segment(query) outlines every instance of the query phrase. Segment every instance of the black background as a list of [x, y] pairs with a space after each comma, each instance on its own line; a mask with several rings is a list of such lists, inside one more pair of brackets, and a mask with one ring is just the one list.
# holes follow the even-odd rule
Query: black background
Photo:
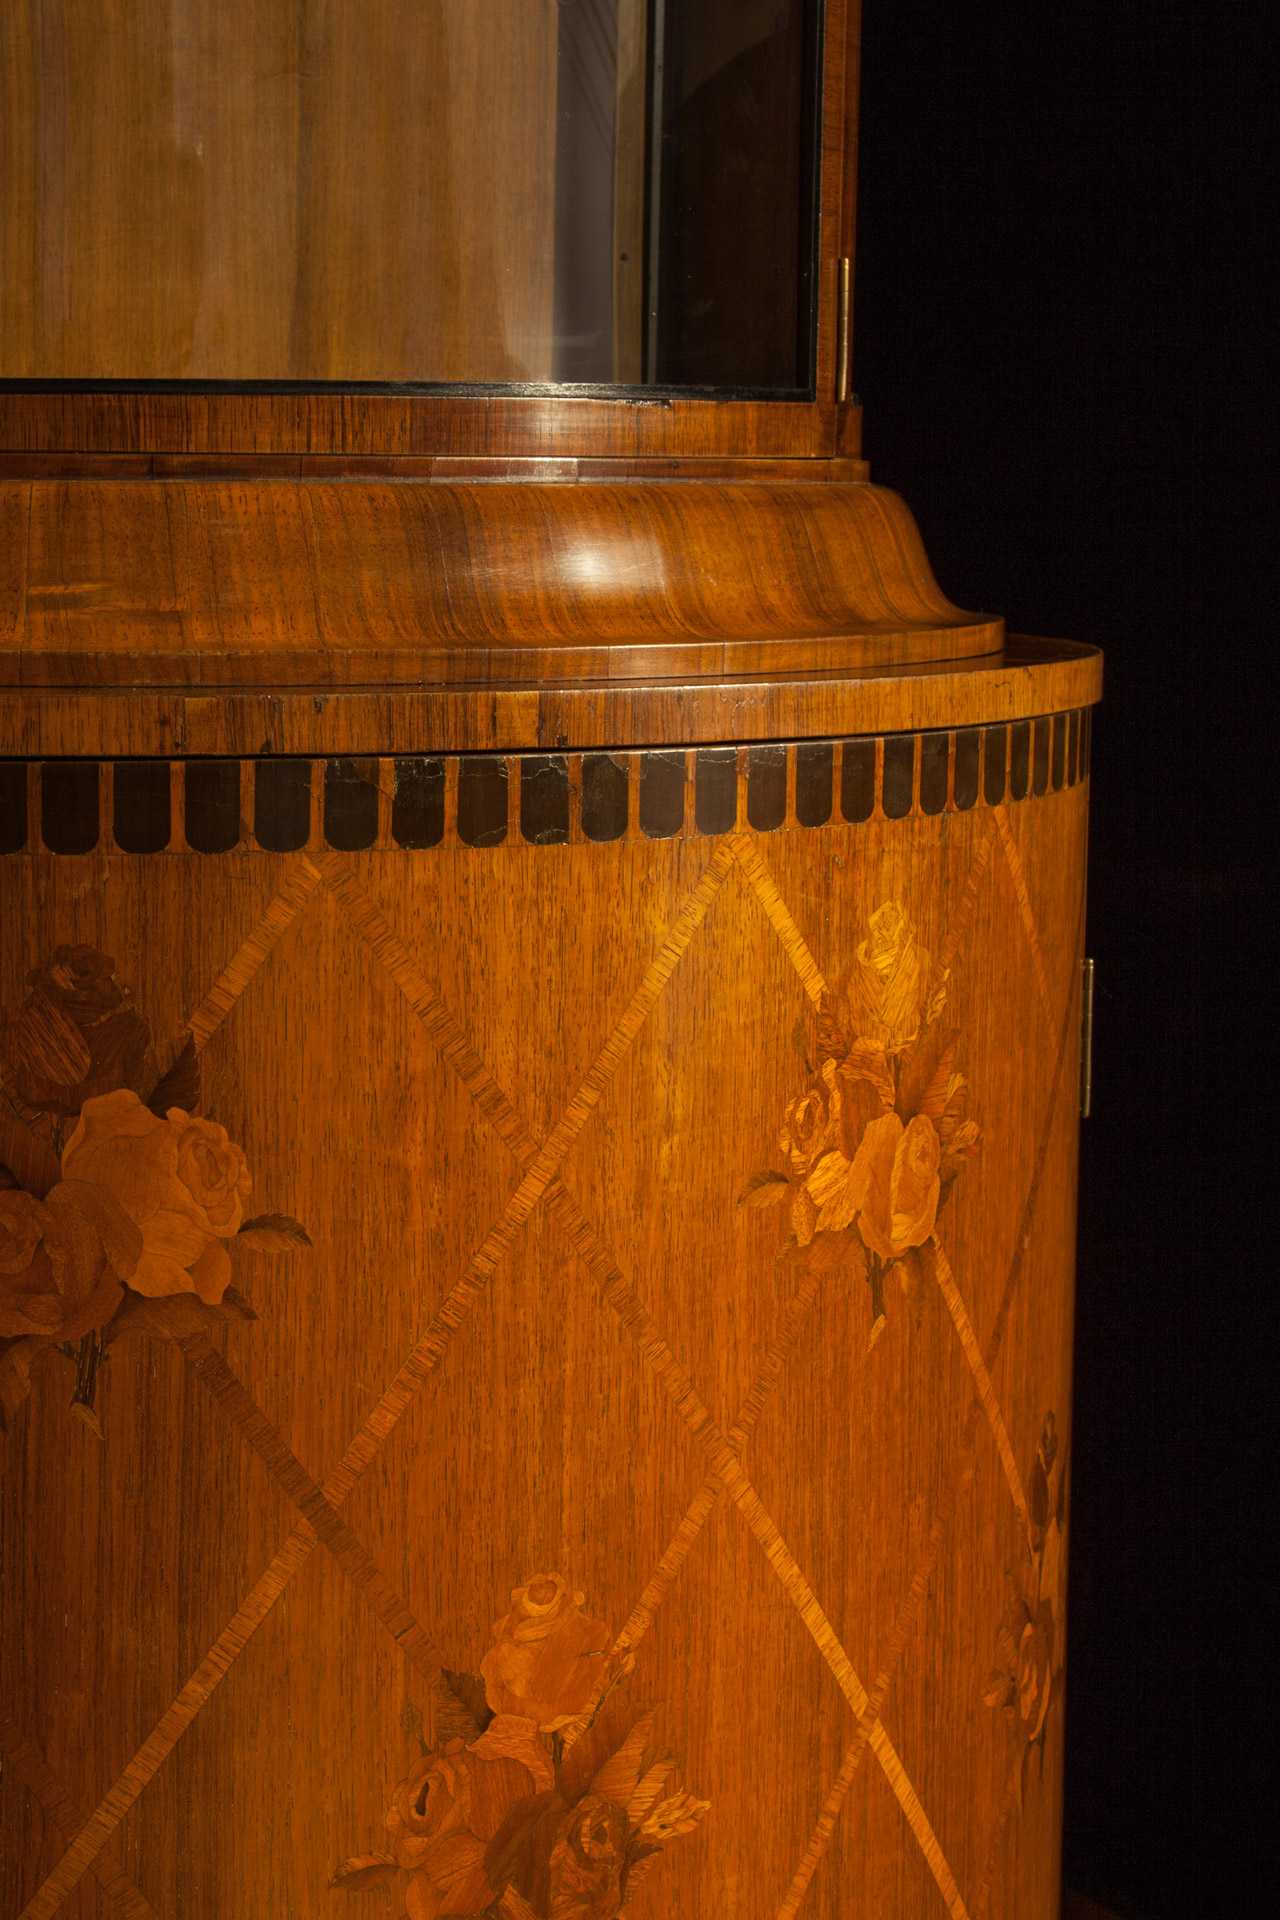
[[1083, 1126], [1067, 1715], [1066, 1883], [1134, 1920], [1270, 1913], [1278, 1900], [1262, 1861], [1278, 1821], [1270, 1686], [1273, 1422], [1271, 1301], [1280, 1279], [1270, 1248], [1277, 1026], [1270, 793], [1279, 776], [1265, 662], [1274, 646], [1273, 594], [1264, 563], [1275, 542], [1273, 202], [1261, 148], [1279, 104], [1262, 6], [866, 0], [854, 348], [872, 476], [908, 498], [943, 589], [963, 606], [1006, 614], [1011, 630], [1072, 637], [1107, 649], [1106, 692], [1094, 729], [1089, 949], [1098, 964], [1093, 1117]]

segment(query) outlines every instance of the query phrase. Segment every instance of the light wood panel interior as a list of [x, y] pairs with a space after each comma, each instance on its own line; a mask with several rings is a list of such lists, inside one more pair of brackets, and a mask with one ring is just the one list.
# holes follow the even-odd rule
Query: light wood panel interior
[[11, 0], [0, 12], [0, 377], [457, 380], [535, 380], [551, 373], [557, 64], [556, 0], [138, 0], [126, 7], [87, 0]]

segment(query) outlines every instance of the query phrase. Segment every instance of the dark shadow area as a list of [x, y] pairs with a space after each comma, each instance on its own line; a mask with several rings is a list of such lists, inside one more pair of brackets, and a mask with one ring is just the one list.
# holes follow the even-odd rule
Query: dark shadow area
[[866, 10], [854, 354], [873, 477], [907, 496], [943, 589], [964, 606], [1005, 612], [1012, 629], [1094, 642], [1108, 650], [1106, 696], [1094, 729], [1089, 951], [1097, 958], [1093, 1115], [1083, 1132], [1073, 1472], [1065, 1880], [1128, 1920], [1269, 1912], [1271, 1721], [1266, 1695], [1271, 1454], [1272, 1142], [1274, 750], [1262, 738], [1274, 604], [1263, 566], [1275, 544], [1273, 227], [1265, 57], [1274, 32], [1259, 6], [1228, 10], [1121, 0], [1107, 7], [947, 6], [940, 0], [873, 0]]

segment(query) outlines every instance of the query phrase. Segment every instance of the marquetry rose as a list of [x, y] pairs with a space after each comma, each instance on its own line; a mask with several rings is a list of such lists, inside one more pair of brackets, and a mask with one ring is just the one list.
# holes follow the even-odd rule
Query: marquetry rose
[[28, 974], [26, 998], [4, 1019], [0, 1048], [11, 1087], [27, 1108], [64, 1117], [76, 1116], [85, 1100], [129, 1084], [139, 1073], [148, 1044], [148, 1030], [113, 977], [114, 959], [88, 946], [59, 946], [46, 963]]
[[935, 968], [901, 904], [889, 900], [871, 915], [868, 934], [833, 992], [824, 993], [805, 1050], [809, 1082], [786, 1106], [779, 1139], [786, 1171], [756, 1173], [739, 1195], [739, 1205], [760, 1208], [789, 1201], [790, 1236], [779, 1257], [817, 1269], [864, 1271], [873, 1293], [873, 1340], [884, 1323], [884, 1274], [896, 1265], [906, 1293], [917, 1292], [940, 1211], [961, 1168], [977, 1152], [981, 1129], [966, 1115], [967, 1083], [954, 1064], [959, 1034], [943, 1025], [948, 971]]
[[142, 1248], [141, 1236], [109, 1192], [76, 1179], [55, 1184], [43, 1201], [15, 1187], [0, 1191], [0, 1338], [38, 1336], [61, 1341], [75, 1340], [106, 1323], [123, 1299], [123, 1281], [132, 1279]]
[[193, 1291], [208, 1304], [219, 1303], [232, 1274], [225, 1243], [241, 1229], [250, 1180], [243, 1153], [220, 1125], [171, 1107], [163, 1118], [153, 1113], [131, 1091], [121, 1090], [86, 1101], [62, 1157], [64, 1178], [95, 1183], [111, 1192], [141, 1233], [143, 1251], [129, 1282], [134, 1291], [153, 1297]]
[[511, 1593], [512, 1609], [493, 1624], [495, 1642], [480, 1664], [489, 1706], [495, 1713], [522, 1717], [547, 1732], [560, 1728], [587, 1708], [603, 1672], [611, 1637], [605, 1624], [583, 1612], [584, 1594], [572, 1592], [558, 1573], [539, 1575]]
[[625, 1809], [597, 1794], [589, 1794], [566, 1814], [559, 1827], [551, 1857], [551, 1920], [614, 1920], [621, 1905], [631, 1828]]
[[[351, 1856], [334, 1869], [329, 1885], [355, 1893], [388, 1887], [403, 1874], [405, 1920], [445, 1920], [479, 1914], [502, 1920], [616, 1920], [670, 1841], [694, 1831], [710, 1808], [681, 1786], [677, 1759], [655, 1737], [654, 1711], [619, 1715], [617, 1688], [635, 1672], [634, 1654], [606, 1669], [607, 1627], [584, 1612], [584, 1598], [555, 1573], [535, 1576], [513, 1592], [511, 1610], [494, 1624], [496, 1639], [478, 1675], [443, 1673], [434, 1705], [434, 1726], [446, 1736], [419, 1757], [396, 1787], [386, 1817], [387, 1851]], [[414, 1705], [405, 1709], [404, 1724], [425, 1746], [423, 1713]], [[474, 1738], [458, 1737], [458, 1725], [470, 1726]]]

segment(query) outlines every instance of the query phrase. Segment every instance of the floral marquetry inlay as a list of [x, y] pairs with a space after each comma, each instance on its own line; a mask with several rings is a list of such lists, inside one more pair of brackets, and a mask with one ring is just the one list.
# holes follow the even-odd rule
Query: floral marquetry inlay
[[510, 1611], [493, 1623], [494, 1641], [475, 1675], [444, 1672], [429, 1706], [433, 1739], [426, 1736], [427, 1717], [415, 1703], [406, 1709], [405, 1727], [418, 1738], [422, 1753], [395, 1787], [385, 1819], [388, 1851], [349, 1858], [336, 1869], [331, 1885], [357, 1893], [395, 1884], [408, 1920], [451, 1920], [452, 1916], [485, 1915], [491, 1920], [617, 1920], [669, 1841], [694, 1830], [710, 1807], [681, 1786], [678, 1762], [655, 1735], [656, 1714], [624, 1707], [621, 1690], [635, 1668], [635, 1654], [609, 1657], [612, 1635], [557, 1573], [547, 1573], [512, 1591]]
[[[0, 1696], [0, 1829], [32, 1836], [0, 1868], [1, 1904], [21, 1920], [58, 1920], [89, 1873], [124, 1912], [261, 1920], [288, 1904], [332, 1920], [835, 1920], [860, 1907], [917, 1920], [1003, 1920], [1044, 1909], [1061, 1766], [1065, 1526], [1066, 1394], [1084, 782], [1054, 776], [1053, 723], [1043, 807], [1006, 804], [982, 770], [1005, 767], [993, 724], [978, 756], [815, 741], [649, 755], [613, 768], [618, 835], [602, 841], [571, 755], [567, 838], [530, 838], [542, 786], [507, 768], [506, 845], [472, 845], [444, 755], [441, 836], [410, 845], [402, 790], [362, 783], [366, 843], [343, 827], [344, 781], [292, 782], [305, 844], [248, 844], [268, 783], [226, 780], [243, 844], [216, 852], [194, 803], [216, 768], [167, 786], [191, 860], [101, 855], [115, 891], [97, 903], [76, 858], [30, 849], [0, 872], [33, 949], [8, 953], [1, 1014], [0, 1378], [4, 1391], [4, 1572], [17, 1592], [52, 1596], [17, 1625], [32, 1684]], [[272, 1258], [294, 1248], [293, 1281], [262, 1325], [237, 1327]], [[157, 1660], [140, 1675], [135, 1624], [145, 1611]], [[679, 801], [652, 834], [658, 772]], [[160, 952], [172, 976], [140, 978], [138, 955]]]
[[790, 1229], [778, 1260], [814, 1272], [839, 1268], [868, 1281], [872, 1301], [871, 1344], [885, 1325], [884, 1279], [893, 1271], [909, 1295], [932, 1273], [932, 1238], [939, 1214], [964, 1166], [980, 1149], [980, 1129], [965, 1113], [967, 1083], [956, 1064], [960, 1034], [944, 1024], [948, 969], [935, 969], [901, 903], [887, 900], [870, 918], [868, 933], [832, 992], [823, 992], [804, 1050], [809, 1082], [787, 1105], [780, 1137], [786, 1171], [767, 1170], [752, 1177], [739, 1196], [739, 1204], [760, 1208], [787, 1203]]
[[32, 1373], [54, 1352], [75, 1363], [78, 1378], [70, 1410], [97, 1433], [100, 1429], [94, 1406], [98, 1371], [119, 1335], [139, 1332], [177, 1339], [201, 1334], [230, 1316], [251, 1320], [257, 1316], [234, 1282], [233, 1246], [278, 1253], [311, 1243], [299, 1222], [279, 1214], [245, 1218], [252, 1182], [245, 1154], [219, 1123], [195, 1112], [201, 1101], [200, 1062], [190, 1035], [145, 1100], [132, 1084], [143, 1073], [150, 1035], [114, 974], [114, 959], [86, 946], [62, 946], [28, 976], [28, 994], [3, 1025], [4, 1088], [14, 1108], [43, 1133], [58, 1156], [59, 1176], [38, 1192], [25, 1190], [9, 1168], [0, 1164], [0, 1427], [9, 1427], [31, 1388]]

